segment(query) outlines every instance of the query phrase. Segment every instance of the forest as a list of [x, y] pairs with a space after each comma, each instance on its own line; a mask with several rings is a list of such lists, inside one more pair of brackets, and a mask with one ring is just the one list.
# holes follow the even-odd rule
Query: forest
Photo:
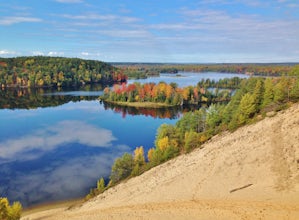
[[38, 56], [34, 57], [1, 58], [0, 59], [0, 88], [15, 87], [65, 87], [76, 86], [95, 83], [103, 83], [124, 82], [127, 80], [127, 76], [122, 71], [111, 65], [103, 62], [91, 60], [86, 60], [75, 58], [49, 57]]
[[[235, 77], [230, 79], [226, 78], [221, 80], [217, 82], [209, 80], [209, 79], [198, 82], [197, 86], [188, 86], [183, 88], [179, 88], [176, 83], [172, 83], [168, 84], [161, 82], [157, 84], [152, 83], [148, 83], [141, 85], [140, 83], [136, 83], [128, 85], [124, 84], [120, 85], [115, 84], [112, 90], [107, 86], [104, 90], [104, 95], [99, 98], [105, 102], [110, 102], [124, 105], [136, 102], [137, 103], [155, 103], [164, 104], [166, 106], [193, 105], [197, 105], [205, 103], [228, 101], [234, 89], [238, 88], [241, 81], [238, 77]], [[141, 104], [139, 105], [144, 107], [146, 106]]]
[[144, 78], [148, 76], [154, 75], [158, 75], [161, 73], [168, 73], [189, 72], [213, 72], [234, 73], [238, 73], [259, 76], [279, 76], [290, 73], [296, 64], [292, 63], [270, 64], [232, 64], [234, 63], [228, 64], [165, 64], [143, 63], [113, 63], [114, 66], [119, 68], [123, 70], [129, 77], [136, 78]]
[[133, 154], [127, 153], [116, 159], [112, 166], [110, 176], [106, 183], [103, 177], [98, 180], [96, 188], [91, 189], [85, 199], [89, 199], [103, 192], [110, 187], [115, 185], [124, 180], [141, 174], [147, 170], [160, 164], [174, 157], [191, 151], [196, 148], [201, 148], [205, 142], [215, 135], [225, 131], [233, 131], [239, 127], [248, 124], [253, 123], [266, 117], [268, 112], [272, 112], [272, 114], [286, 108], [293, 103], [299, 101], [299, 66], [296, 66], [287, 76], [279, 77], [269, 77], [265, 78], [257, 77], [252, 77], [239, 81], [239, 87], [235, 93], [231, 98], [228, 104], [215, 103], [207, 107], [202, 107], [197, 110], [186, 112], [180, 120], [174, 125], [162, 124], [157, 131], [154, 147], [145, 152], [143, 146], [136, 147]]

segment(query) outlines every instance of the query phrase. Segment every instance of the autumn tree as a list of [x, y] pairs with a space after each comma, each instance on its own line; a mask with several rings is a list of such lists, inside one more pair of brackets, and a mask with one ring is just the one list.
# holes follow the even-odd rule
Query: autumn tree
[[16, 220], [20, 219], [22, 210], [22, 206], [19, 202], [15, 202], [10, 206], [9, 202], [7, 198], [1, 198], [0, 196], [0, 219], [3, 220]]
[[145, 164], [145, 162], [144, 151], [143, 146], [139, 146], [141, 147], [137, 147], [134, 151], [134, 167], [131, 174], [134, 176], [138, 175], [143, 172], [143, 168]]

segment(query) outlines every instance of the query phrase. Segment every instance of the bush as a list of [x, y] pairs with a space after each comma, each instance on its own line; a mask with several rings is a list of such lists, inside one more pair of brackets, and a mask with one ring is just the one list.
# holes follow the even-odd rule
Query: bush
[[20, 219], [21, 216], [22, 206], [19, 202], [15, 202], [10, 206], [7, 198], [0, 198], [0, 219], [3, 220], [16, 220]]

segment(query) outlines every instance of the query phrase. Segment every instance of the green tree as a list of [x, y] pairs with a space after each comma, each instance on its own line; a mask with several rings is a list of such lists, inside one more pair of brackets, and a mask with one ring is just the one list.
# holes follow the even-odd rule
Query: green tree
[[238, 122], [239, 124], [243, 124], [248, 121], [248, 119], [252, 117], [255, 114], [256, 110], [254, 96], [249, 93], [246, 93], [242, 98], [239, 106], [238, 113]]
[[265, 107], [272, 103], [273, 102], [274, 94], [274, 86], [271, 78], [267, 78], [265, 81], [265, 89], [263, 97], [263, 101], [262, 106]]
[[184, 148], [186, 152], [189, 152], [195, 148], [200, 146], [200, 143], [199, 134], [193, 131], [189, 131], [191, 132], [186, 132], [185, 135], [185, 143]]
[[97, 181], [97, 189], [100, 193], [104, 191], [105, 189], [105, 182], [103, 177]]
[[220, 105], [212, 104], [207, 110], [206, 119], [206, 123], [209, 130], [213, 130], [218, 126], [220, 125], [222, 120], [222, 116], [221, 114], [223, 110], [223, 107]]
[[290, 93], [290, 97], [291, 99], [296, 101], [299, 100], [299, 79], [297, 78], [296, 78], [293, 84], [293, 88], [292, 86]]
[[262, 79], [258, 79], [255, 85], [254, 91], [253, 92], [253, 96], [255, 101], [255, 105], [257, 110], [260, 110], [262, 104], [263, 94], [263, 84]]
[[132, 154], [126, 153], [121, 157], [116, 159], [112, 167], [110, 178], [110, 179], [114, 184], [126, 178], [130, 175], [132, 171], [134, 166], [134, 162]]

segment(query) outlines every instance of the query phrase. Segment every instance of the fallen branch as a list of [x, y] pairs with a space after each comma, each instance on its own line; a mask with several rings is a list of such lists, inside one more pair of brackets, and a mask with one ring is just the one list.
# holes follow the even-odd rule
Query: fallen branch
[[251, 186], [252, 185], [254, 184], [247, 184], [247, 185], [237, 188], [230, 190], [230, 193], [243, 189]]

